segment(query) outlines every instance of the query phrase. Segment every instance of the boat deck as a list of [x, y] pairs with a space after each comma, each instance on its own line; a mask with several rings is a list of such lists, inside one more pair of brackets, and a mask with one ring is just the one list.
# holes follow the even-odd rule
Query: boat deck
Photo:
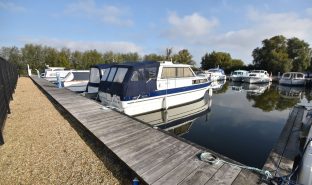
[[[101, 105], [94, 101], [72, 92], [66, 89], [59, 89], [47, 81], [35, 76], [30, 77], [35, 83], [48, 97], [62, 111], [75, 120], [84, 128], [85, 132], [89, 132], [97, 138], [101, 142], [137, 175], [141, 182], [148, 184], [223, 184], [256, 184], [260, 181], [260, 177], [256, 174], [238, 167], [229, 165], [224, 163], [210, 164], [199, 160], [198, 154], [206, 150], [198, 146], [187, 142], [161, 130], [155, 129], [148, 125], [140, 122], [113, 110], [105, 108]], [[218, 155], [222, 159], [233, 162], [235, 162], [222, 156]]]

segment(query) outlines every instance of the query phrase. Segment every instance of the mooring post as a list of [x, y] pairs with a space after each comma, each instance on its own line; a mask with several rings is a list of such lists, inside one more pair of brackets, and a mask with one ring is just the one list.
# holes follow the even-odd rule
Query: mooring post
[[62, 88], [62, 86], [61, 82], [60, 73], [58, 72], [56, 73], [57, 81], [57, 86], [58, 88]]

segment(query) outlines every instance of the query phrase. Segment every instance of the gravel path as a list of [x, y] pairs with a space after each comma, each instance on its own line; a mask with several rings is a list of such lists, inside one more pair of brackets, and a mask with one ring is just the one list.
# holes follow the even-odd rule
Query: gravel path
[[116, 164], [114, 160], [111, 160], [109, 155], [105, 156], [105, 151], [93, 151], [90, 146], [90, 141], [86, 141], [72, 126], [56, 109], [48, 99], [34, 84], [29, 78], [21, 77], [18, 81], [17, 88], [10, 105], [12, 114], [8, 116], [4, 129], [4, 136], [5, 144], [0, 147], [0, 184], [97, 184], [131, 184], [130, 177], [126, 177], [120, 165]]

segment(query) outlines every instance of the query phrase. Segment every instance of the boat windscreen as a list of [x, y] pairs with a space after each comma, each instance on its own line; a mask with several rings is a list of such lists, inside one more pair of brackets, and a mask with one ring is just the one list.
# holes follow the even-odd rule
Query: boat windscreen
[[89, 80], [89, 72], [88, 71], [86, 72], [72, 72], [74, 76], [74, 79], [72, 80]]

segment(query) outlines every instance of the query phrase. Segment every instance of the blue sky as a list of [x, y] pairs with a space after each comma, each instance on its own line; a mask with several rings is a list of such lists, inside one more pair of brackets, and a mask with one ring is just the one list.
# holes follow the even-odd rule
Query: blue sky
[[312, 0], [307, 0], [255, 0], [251, 1], [243, 0], [224, 0], [212, 1], [195, 0], [191, 1], [181, 0], [165, 0], [149, 1], [139, 0], [135, 1], [125, 0], [108, 0], [104, 1], [90, 0], [69, 0], [65, 1], [57, 0], [52, 1], [44, 0], [38, 1], [22, 0], [0, 0], [0, 19], [1, 23], [0, 36], [0, 46], [16, 46], [21, 47], [26, 43], [42, 44], [58, 48], [66, 47], [71, 49], [84, 51], [91, 49], [96, 49], [101, 52], [109, 51], [122, 52], [137, 52], [141, 55], [152, 53], [165, 54], [165, 48], [173, 48], [174, 54], [182, 49], [188, 49], [199, 66], [202, 57], [206, 52], [219, 51], [229, 52], [233, 58], [241, 59], [247, 64], [252, 62], [251, 54], [253, 49], [260, 46], [263, 39], [282, 34], [287, 37], [297, 37], [306, 41], [312, 45]]

